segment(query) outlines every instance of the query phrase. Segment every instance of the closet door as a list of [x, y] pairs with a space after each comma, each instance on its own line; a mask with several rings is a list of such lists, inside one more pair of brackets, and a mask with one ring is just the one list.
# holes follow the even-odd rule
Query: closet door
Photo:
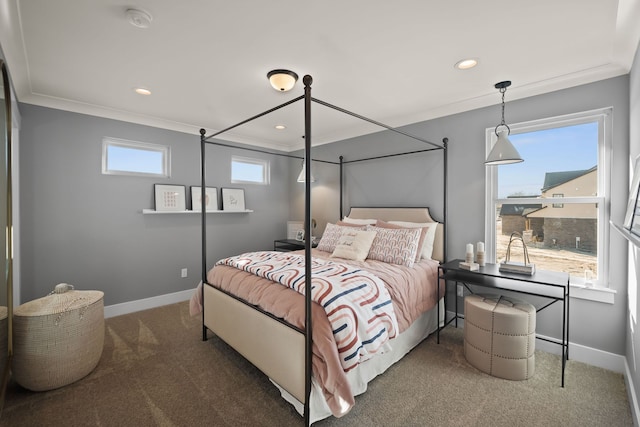
[[0, 415], [4, 402], [5, 392], [10, 370], [11, 343], [12, 305], [12, 283], [13, 277], [12, 264], [13, 260], [12, 251], [12, 244], [11, 161], [11, 131], [12, 127], [10, 89], [8, 72], [3, 60], [0, 58], [0, 67], [2, 71], [2, 85], [0, 89], [0, 135], [1, 146], [0, 153], [0, 229], [4, 237], [4, 243], [0, 249], [2, 255], [4, 270], [0, 284], [0, 405]]

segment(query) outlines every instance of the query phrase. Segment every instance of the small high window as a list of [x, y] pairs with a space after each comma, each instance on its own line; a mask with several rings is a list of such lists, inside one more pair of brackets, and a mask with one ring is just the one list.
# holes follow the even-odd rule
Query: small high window
[[170, 149], [168, 146], [103, 137], [102, 156], [102, 174], [159, 177], [166, 178], [170, 176]]
[[252, 184], [261, 184], [265, 185], [269, 183], [269, 162], [266, 160], [233, 156], [231, 163], [231, 183]]

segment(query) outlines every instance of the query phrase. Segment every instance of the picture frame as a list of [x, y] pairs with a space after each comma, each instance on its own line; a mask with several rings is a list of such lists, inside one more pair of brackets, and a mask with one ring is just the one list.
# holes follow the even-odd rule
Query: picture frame
[[299, 229], [301, 230], [297, 230], [295, 240], [300, 241], [304, 241], [304, 237], [305, 233], [303, 229]]
[[297, 238], [297, 234], [299, 230], [304, 230], [304, 225], [303, 221], [287, 221], [287, 239], [296, 240]]
[[[205, 187], [205, 208], [207, 212], [219, 210], [218, 206], [217, 187]], [[191, 211], [202, 211], [201, 194], [201, 186], [191, 186]]]
[[184, 185], [177, 185], [155, 184], [154, 187], [155, 210], [159, 212], [169, 212], [186, 211], [186, 189]]
[[245, 211], [245, 198], [244, 189], [232, 188], [222, 188], [222, 209], [225, 211]]

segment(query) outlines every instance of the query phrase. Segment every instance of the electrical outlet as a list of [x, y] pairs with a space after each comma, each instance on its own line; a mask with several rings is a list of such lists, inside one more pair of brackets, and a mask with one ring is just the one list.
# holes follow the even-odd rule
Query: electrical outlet
[[462, 285], [457, 285], [457, 296], [459, 297], [463, 297], [464, 295], [464, 289]]
[[186, 278], [188, 273], [187, 270], [187, 268], [182, 268], [181, 271], [181, 276], [182, 278]]

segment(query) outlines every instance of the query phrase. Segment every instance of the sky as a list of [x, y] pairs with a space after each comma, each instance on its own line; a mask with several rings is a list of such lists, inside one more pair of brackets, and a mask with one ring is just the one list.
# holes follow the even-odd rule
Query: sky
[[513, 195], [540, 196], [546, 172], [585, 170], [597, 165], [598, 153], [598, 122], [582, 124], [519, 134], [511, 133], [509, 139], [525, 161], [518, 163], [498, 166], [498, 198], [504, 198]]

